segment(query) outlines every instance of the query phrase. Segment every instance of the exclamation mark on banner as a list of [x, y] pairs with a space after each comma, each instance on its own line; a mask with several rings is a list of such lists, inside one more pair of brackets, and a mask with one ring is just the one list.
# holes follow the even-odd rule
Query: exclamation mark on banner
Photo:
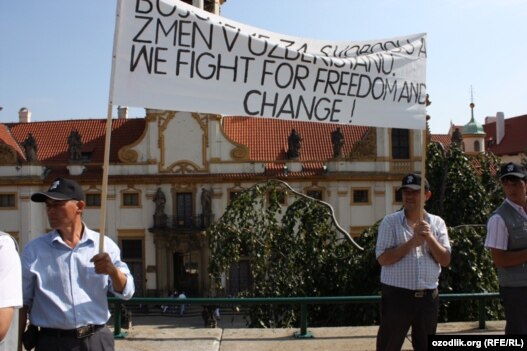
[[350, 115], [349, 123], [352, 123], [352, 119], [353, 117], [356, 104], [356, 99], [354, 99], [352, 105], [352, 107]]

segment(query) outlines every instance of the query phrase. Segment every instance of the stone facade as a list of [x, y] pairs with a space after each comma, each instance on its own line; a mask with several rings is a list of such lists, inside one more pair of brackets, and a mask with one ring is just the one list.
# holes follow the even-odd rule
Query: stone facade
[[[105, 233], [120, 244], [125, 259], [136, 276], [138, 296], [164, 296], [174, 289], [185, 290], [188, 296], [207, 296], [210, 292], [207, 268], [210, 259], [205, 232], [207, 226], [222, 215], [232, 196], [257, 183], [272, 178], [284, 180], [296, 191], [319, 197], [333, 206], [339, 224], [355, 236], [385, 215], [400, 208], [401, 204], [396, 200], [396, 190], [403, 175], [420, 169], [421, 132], [409, 130], [403, 143], [405, 159], [395, 155], [401, 143], [398, 135], [386, 128], [362, 128], [355, 142], [348, 140], [357, 127], [341, 126], [345, 139], [341, 157], [334, 157], [331, 135], [335, 125], [320, 125], [269, 120], [259, 122], [269, 126], [258, 131], [248, 128], [238, 131], [232, 126], [252, 122], [246, 117], [224, 117], [194, 113], [148, 110], [143, 121], [132, 120], [115, 122], [112, 137], [112, 154], [109, 171]], [[25, 140], [29, 131], [35, 137], [39, 152], [39, 160], [29, 162], [19, 153], [5, 145], [0, 170], [0, 218], [3, 230], [14, 234], [22, 246], [28, 241], [49, 230], [44, 205], [30, 202], [32, 192], [45, 190], [55, 176], [60, 175], [73, 178], [80, 182], [87, 195], [88, 206], [83, 218], [90, 228], [97, 230], [99, 226], [102, 176], [101, 161], [96, 154], [104, 145], [102, 135], [89, 136], [96, 124], [103, 120], [71, 120], [61, 128], [54, 122], [27, 123], [22, 127], [17, 123], [7, 125], [19, 144]], [[68, 157], [66, 140], [59, 145], [51, 129], [68, 129], [61, 134], [65, 140], [72, 130], [78, 130], [82, 138], [81, 160], [72, 161]], [[279, 123], [285, 123], [282, 144], [278, 145], [276, 157], [262, 156], [256, 151], [268, 135], [276, 137]], [[293, 128], [298, 128], [303, 139], [299, 158], [288, 159], [286, 155], [287, 136]], [[313, 140], [312, 129], [323, 135], [324, 140]], [[61, 150], [47, 151], [52, 156], [46, 157], [47, 145], [56, 145]], [[275, 140], [267, 145], [266, 150], [277, 147]]]

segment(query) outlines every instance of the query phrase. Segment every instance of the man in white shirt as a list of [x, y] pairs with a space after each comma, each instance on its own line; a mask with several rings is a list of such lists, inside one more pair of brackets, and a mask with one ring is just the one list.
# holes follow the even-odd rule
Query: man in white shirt
[[18, 308], [22, 307], [22, 284], [21, 265], [15, 241], [6, 233], [0, 232], [0, 287], [0, 325], [0, 351], [17, 350], [18, 334]]
[[[449, 266], [451, 255], [451, 248], [445, 223], [441, 217], [425, 212], [421, 215], [421, 175], [413, 173], [405, 176], [400, 187], [403, 197], [403, 210], [385, 216], [379, 226], [376, 247], [376, 257], [381, 267], [381, 286], [382, 290], [381, 307], [381, 322], [377, 336], [377, 351], [400, 350], [410, 327], [412, 328], [412, 344], [415, 351], [426, 351], [428, 347], [427, 337], [436, 332], [439, 305], [438, 292], [438, 280], [442, 267]], [[424, 202], [432, 196], [429, 185], [425, 178]]]
[[487, 235], [484, 247], [489, 248], [495, 265], [497, 269], [500, 287], [500, 294], [505, 311], [506, 323], [505, 334], [527, 334], [527, 212], [527, 202], [526, 198], [527, 192], [527, 178], [525, 168], [515, 163], [507, 163], [501, 167], [500, 178], [506, 197], [503, 203], [494, 211], [487, 224]]

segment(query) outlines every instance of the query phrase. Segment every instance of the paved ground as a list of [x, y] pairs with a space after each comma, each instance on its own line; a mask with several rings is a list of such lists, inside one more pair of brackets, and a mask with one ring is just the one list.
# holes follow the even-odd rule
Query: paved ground
[[[307, 328], [315, 336], [310, 339], [297, 339], [292, 335], [300, 329], [246, 329], [243, 319], [237, 316], [223, 316], [217, 329], [203, 328], [203, 322], [199, 316], [180, 317], [163, 315], [156, 316], [133, 316], [133, 325], [124, 339], [116, 340], [116, 351], [136, 351], [140, 350], [169, 351], [276, 351], [305, 351], [326, 350], [339, 351], [343, 350], [364, 351], [375, 350], [375, 337], [377, 330], [377, 326], [359, 327], [315, 328]], [[486, 330], [479, 330], [477, 322], [464, 323], [450, 323], [440, 324], [438, 328], [438, 334], [503, 334], [504, 321], [487, 322]], [[411, 344], [407, 340], [402, 350], [411, 350]]]

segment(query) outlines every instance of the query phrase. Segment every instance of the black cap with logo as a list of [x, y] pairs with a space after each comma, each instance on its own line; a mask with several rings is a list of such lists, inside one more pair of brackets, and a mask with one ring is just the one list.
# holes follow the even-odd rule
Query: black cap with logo
[[505, 177], [514, 177], [522, 179], [526, 179], [526, 173], [525, 168], [515, 163], [510, 162], [501, 166], [500, 173], [500, 179], [502, 179]]
[[[414, 190], [420, 190], [421, 188], [421, 175], [417, 173], [410, 173], [405, 176], [402, 181], [402, 184], [399, 189], [408, 188]], [[428, 182], [425, 177], [425, 190], [427, 191], [431, 190]]]
[[83, 191], [81, 187], [76, 181], [69, 179], [60, 178], [56, 178], [52, 183], [47, 192], [40, 192], [34, 193], [31, 197], [32, 202], [44, 202], [48, 199], [57, 200], [61, 201], [64, 200], [75, 200], [84, 201], [84, 195]]

